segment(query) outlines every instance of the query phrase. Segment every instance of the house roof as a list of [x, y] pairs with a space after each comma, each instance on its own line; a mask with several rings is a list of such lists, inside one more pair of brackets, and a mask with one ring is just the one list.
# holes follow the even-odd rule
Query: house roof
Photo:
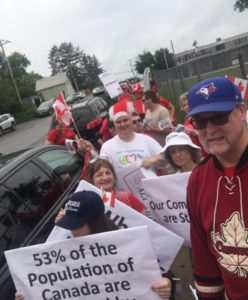
[[41, 91], [48, 88], [60, 85], [66, 83], [66, 82], [68, 79], [65, 72], [63, 73], [59, 73], [55, 75], [50, 77], [46, 77], [42, 79], [36, 81], [36, 86], [35, 91]]

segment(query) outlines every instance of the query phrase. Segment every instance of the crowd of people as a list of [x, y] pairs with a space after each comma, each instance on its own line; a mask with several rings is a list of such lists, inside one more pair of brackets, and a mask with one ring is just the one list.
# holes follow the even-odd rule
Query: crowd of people
[[[46, 144], [57, 143], [62, 145], [65, 138], [76, 139], [79, 150], [90, 153], [85, 168], [84, 178], [98, 188], [115, 194], [116, 198], [139, 213], [146, 214], [145, 205], [131, 193], [118, 190], [117, 174], [125, 167], [135, 164], [141, 168], [146, 176], [157, 176], [183, 172], [191, 172], [187, 189], [187, 204], [190, 220], [190, 228], [192, 252], [192, 262], [196, 288], [199, 300], [248, 300], [248, 272], [247, 263], [248, 255], [247, 232], [248, 206], [247, 163], [247, 154], [248, 132], [246, 120], [246, 105], [242, 99], [240, 91], [228, 78], [218, 77], [208, 79], [197, 84], [179, 97], [179, 106], [186, 115], [184, 126], [176, 127], [175, 107], [172, 103], [162, 104], [164, 98], [158, 97], [157, 87], [153, 84], [151, 90], [144, 92], [138, 82], [130, 89], [126, 86], [122, 86], [123, 93], [119, 97], [119, 101], [110, 108], [109, 115], [102, 127], [98, 136], [101, 147], [98, 155], [91, 144], [65, 129], [61, 130], [61, 124], [57, 124], [55, 129], [48, 133]], [[104, 204], [96, 193], [84, 191], [73, 195], [73, 201], [79, 201], [85, 209], [77, 212], [62, 209], [56, 219], [56, 225], [71, 230], [74, 236], [81, 236], [118, 229], [104, 214]], [[173, 299], [173, 279], [163, 273], [164, 279], [150, 288], [163, 299]], [[16, 299], [23, 299], [23, 295], [17, 292]]]

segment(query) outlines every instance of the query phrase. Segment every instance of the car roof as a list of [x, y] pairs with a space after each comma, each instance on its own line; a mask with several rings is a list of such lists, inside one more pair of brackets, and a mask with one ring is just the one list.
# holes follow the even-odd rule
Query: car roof
[[[34, 157], [41, 153], [46, 151], [50, 149], [55, 149], [53, 150], [59, 149], [66, 150], [68, 149], [64, 146], [52, 145], [43, 145], [45, 146], [41, 146], [30, 149], [25, 149], [14, 152], [0, 156], [0, 163], [1, 165], [1, 161], [7, 160], [9, 156], [9, 162], [6, 164], [2, 166], [0, 174], [0, 183], [4, 178], [9, 172], [17, 167], [23, 162], [32, 158], [30, 157]], [[12, 154], [12, 159], [11, 157]]]

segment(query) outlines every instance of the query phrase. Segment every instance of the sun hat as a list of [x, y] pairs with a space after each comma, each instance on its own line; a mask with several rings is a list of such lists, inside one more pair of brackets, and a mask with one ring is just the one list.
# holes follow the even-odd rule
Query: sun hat
[[182, 132], [173, 132], [166, 136], [165, 143], [165, 145], [161, 151], [160, 153], [162, 154], [166, 152], [170, 146], [174, 146], [187, 145], [195, 149], [201, 149], [200, 147], [193, 143], [190, 137], [186, 133]]
[[205, 80], [197, 84], [191, 88], [188, 94], [189, 114], [188, 112], [187, 117], [200, 113], [205, 112], [221, 112], [230, 111], [234, 109], [242, 101], [242, 97], [240, 92], [237, 86], [232, 83], [229, 78], [223, 77], [217, 77]]
[[73, 194], [70, 200], [66, 203], [65, 214], [55, 225], [61, 227], [65, 229], [71, 230], [79, 228], [88, 222], [92, 218], [100, 216], [104, 214], [105, 208], [102, 198], [96, 193], [92, 191], [81, 191]]
[[110, 120], [111, 120], [115, 122], [118, 118], [122, 117], [127, 116], [131, 118], [132, 114], [135, 110], [132, 102], [124, 100], [117, 102], [117, 103], [110, 107], [109, 112], [109, 116]]

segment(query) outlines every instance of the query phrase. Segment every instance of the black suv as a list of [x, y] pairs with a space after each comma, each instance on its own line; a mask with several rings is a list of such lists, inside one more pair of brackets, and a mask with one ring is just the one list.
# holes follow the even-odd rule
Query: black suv
[[80, 179], [82, 164], [75, 155], [70, 154], [65, 147], [59, 146], [44, 146], [32, 149], [20, 151], [9, 155], [0, 155], [0, 256], [0, 300], [14, 300], [15, 288], [9, 272], [7, 264], [5, 260], [4, 251], [16, 248], [45, 242], [54, 225], [54, 218], [59, 210], [68, 199], [68, 196], [73, 193], [77, 186]]

